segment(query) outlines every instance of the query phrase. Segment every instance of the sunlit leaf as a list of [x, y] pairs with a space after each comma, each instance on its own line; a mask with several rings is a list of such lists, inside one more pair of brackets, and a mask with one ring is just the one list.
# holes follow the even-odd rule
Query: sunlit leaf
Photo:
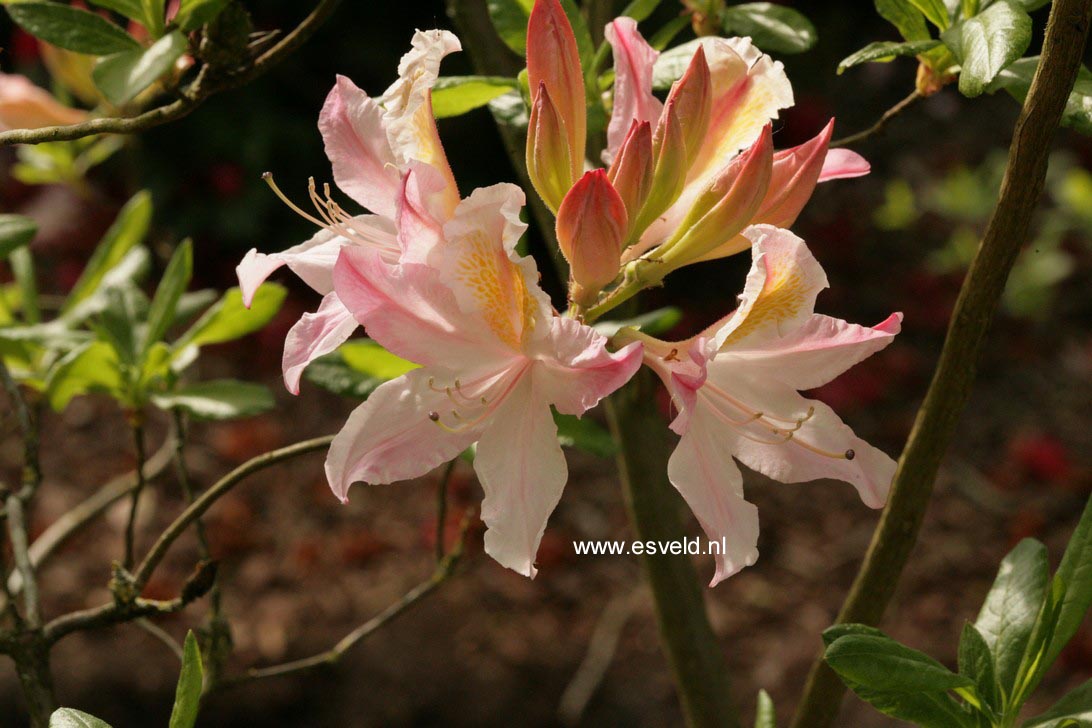
[[109, 724], [85, 712], [69, 708], [60, 708], [53, 713], [50, 717], [49, 724], [49, 728], [112, 728]]
[[944, 33], [942, 38], [960, 64], [959, 89], [965, 96], [972, 97], [981, 95], [1004, 68], [1020, 58], [1027, 49], [1031, 41], [1032, 27], [1030, 16], [1012, 0], [999, 0], [977, 15], [960, 22]]
[[169, 728], [193, 728], [198, 716], [203, 687], [204, 671], [200, 650], [193, 632], [189, 630], [184, 643], [182, 668], [177, 685], [174, 705], [169, 722]]
[[440, 77], [432, 91], [433, 112], [436, 118], [446, 118], [458, 116], [486, 105], [494, 99], [518, 87], [517, 80], [512, 78], [477, 76], [464, 76], [460, 77]]
[[180, 408], [196, 419], [220, 420], [234, 419], [251, 416], [270, 410], [276, 405], [270, 390], [263, 385], [233, 380], [216, 380], [182, 386], [168, 393], [152, 395], [151, 400], [156, 406], [165, 410]]
[[7, 10], [13, 21], [29, 34], [62, 48], [89, 55], [107, 55], [140, 48], [139, 43], [118, 26], [92, 12], [57, 2], [20, 2], [7, 5]]
[[939, 40], [927, 40], [923, 41], [903, 42], [873, 42], [848, 56], [839, 63], [836, 73], [841, 74], [848, 68], [868, 62], [888, 62], [899, 56], [917, 56], [942, 44]]
[[104, 57], [96, 65], [92, 73], [96, 85], [108, 100], [119, 107], [124, 105], [173, 69], [176, 62], [187, 49], [188, 40], [181, 32], [176, 31], [164, 36], [148, 48], [128, 51]]
[[37, 224], [31, 219], [20, 215], [6, 214], [0, 214], [0, 259], [7, 258], [14, 250], [27, 244], [33, 239], [37, 232]]
[[758, 47], [769, 52], [788, 54], [802, 53], [813, 47], [818, 39], [817, 31], [809, 19], [801, 13], [788, 7], [767, 2], [755, 2], [728, 6], [721, 12], [721, 25], [728, 35], [749, 36]]

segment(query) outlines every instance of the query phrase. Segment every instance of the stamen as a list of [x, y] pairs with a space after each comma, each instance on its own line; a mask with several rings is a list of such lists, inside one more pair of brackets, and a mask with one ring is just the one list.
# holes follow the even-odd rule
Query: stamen
[[327, 228], [327, 225], [308, 213], [302, 210], [285, 195], [274, 181], [272, 173], [267, 172], [262, 175], [262, 178], [278, 197], [292, 210], [302, 217], [323, 228]]

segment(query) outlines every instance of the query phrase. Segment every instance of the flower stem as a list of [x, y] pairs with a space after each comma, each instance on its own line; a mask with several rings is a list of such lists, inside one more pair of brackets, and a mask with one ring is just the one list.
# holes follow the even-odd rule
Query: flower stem
[[[939, 363], [900, 460], [889, 499], [866, 556], [836, 622], [877, 624], [882, 617], [915, 543], [941, 461], [971, 393], [976, 369], [987, 331], [1020, 248], [1027, 238], [1030, 222], [1043, 187], [1052, 142], [1080, 65], [1092, 9], [1092, 0], [1055, 0], [1050, 14], [1041, 61], [1016, 126], [998, 203], [957, 299]], [[792, 726], [796, 728], [821, 728], [833, 723], [846, 688], [819, 655], [814, 662]]]
[[137, 479], [136, 486], [131, 493], [129, 513], [125, 529], [124, 552], [124, 566], [127, 570], [132, 568], [134, 561], [135, 535], [136, 523], [140, 498], [146, 485], [144, 474], [146, 451], [143, 425], [141, 421], [141, 413], [137, 412], [132, 415], [132, 421], [131, 425], [136, 462], [135, 471]]
[[[706, 615], [703, 591], [690, 558], [684, 555], [655, 554], [643, 556], [642, 565], [652, 592], [662, 644], [670, 662], [686, 721], [691, 726], [740, 726], [730, 697], [729, 682], [722, 652]], [[626, 387], [609, 398], [607, 408], [612, 431], [619, 446], [618, 465], [637, 539], [659, 541], [682, 539], [684, 532], [678, 516], [679, 500], [666, 478], [669, 444], [664, 435], [664, 422], [655, 409], [649, 372], [641, 371]]]

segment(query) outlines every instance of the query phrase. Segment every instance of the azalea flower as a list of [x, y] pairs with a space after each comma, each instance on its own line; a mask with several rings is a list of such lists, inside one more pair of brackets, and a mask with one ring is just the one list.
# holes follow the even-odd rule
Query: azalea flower
[[854, 485], [865, 505], [876, 509], [884, 505], [896, 465], [890, 457], [857, 437], [827, 405], [797, 393], [823, 385], [888, 344], [900, 330], [901, 314], [895, 314], [871, 329], [814, 313], [815, 297], [828, 285], [824, 272], [802, 241], [788, 231], [760, 224], [743, 233], [753, 245], [753, 263], [737, 310], [694, 339], [676, 343], [659, 341], [626, 328], [614, 340], [644, 342], [644, 360], [664, 381], [679, 412], [670, 427], [682, 437], [669, 461], [668, 474], [711, 540], [728, 544], [725, 553], [718, 555], [712, 586], [757, 560], [758, 515], [755, 507], [744, 499], [741, 473], [733, 459], [777, 481], [793, 483], [831, 477]]
[[51, 126], [76, 124], [87, 120], [88, 112], [63, 105], [45, 90], [37, 86], [24, 76], [0, 73], [0, 132], [16, 129], [34, 129]]
[[291, 393], [298, 393], [303, 369], [316, 358], [333, 351], [352, 334], [359, 325], [335, 294], [331, 275], [341, 247], [352, 246], [373, 250], [390, 264], [408, 257], [424, 255], [437, 241], [442, 224], [451, 217], [459, 200], [459, 193], [437, 131], [431, 104], [431, 89], [437, 78], [441, 59], [460, 48], [457, 38], [448, 31], [416, 31], [411, 50], [400, 59], [398, 80], [380, 97], [373, 99], [343, 76], [339, 76], [322, 109], [319, 124], [337, 188], [373, 214], [351, 215], [332, 199], [328, 185], [320, 192], [312, 179], [309, 192], [317, 214], [307, 213], [286, 198], [267, 175], [267, 181], [288, 205], [321, 228], [310, 240], [277, 254], [263, 254], [252, 248], [236, 268], [245, 303], [249, 305], [258, 286], [277, 269], [286, 265], [324, 298], [316, 312], [305, 314], [287, 335], [283, 359], [284, 382]]
[[484, 549], [501, 564], [531, 578], [536, 574], [534, 560], [547, 520], [559, 499], [568, 474], [550, 407], [564, 414], [581, 415], [628, 380], [641, 364], [641, 345], [632, 343], [612, 354], [604, 337], [574, 319], [557, 316], [539, 285], [534, 260], [518, 256], [513, 249], [526, 226], [518, 219], [525, 197], [518, 187], [504, 184], [477, 190], [460, 204], [442, 230], [443, 243], [432, 246], [424, 257], [392, 264], [377, 250], [364, 246], [343, 246], [333, 276], [334, 292], [373, 339], [395, 354], [422, 366], [379, 387], [354, 411], [330, 447], [325, 470], [334, 493], [344, 501], [352, 482], [383, 484], [419, 477], [477, 442], [475, 468], [485, 493], [481, 515], [488, 527]]

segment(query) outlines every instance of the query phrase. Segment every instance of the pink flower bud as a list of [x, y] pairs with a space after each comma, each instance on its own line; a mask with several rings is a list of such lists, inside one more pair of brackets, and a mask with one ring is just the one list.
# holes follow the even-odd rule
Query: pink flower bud
[[572, 185], [575, 178], [572, 168], [570, 155], [571, 150], [565, 138], [564, 127], [545, 83], [540, 85], [530, 112], [526, 153], [526, 162], [530, 179], [534, 187], [550, 209], [556, 212], [561, 202]]
[[707, 62], [703, 46], [699, 45], [684, 75], [674, 83], [668, 98], [668, 105], [674, 106], [680, 122], [683, 140], [685, 145], [688, 168], [692, 164], [702, 145], [710, 122], [712, 89], [710, 69]]
[[586, 117], [587, 111], [584, 82], [580, 58], [573, 30], [559, 0], [536, 0], [529, 19], [527, 38], [527, 65], [529, 86], [533, 90], [545, 86], [554, 102], [568, 146], [572, 180], [578, 178], [583, 171], [586, 139]]
[[631, 238], [636, 240], [648, 225], [672, 205], [683, 191], [689, 166], [687, 158], [683, 125], [677, 111], [675, 102], [669, 102], [665, 108], [653, 139], [653, 154], [656, 160], [652, 183], [646, 201], [631, 228]]
[[564, 199], [558, 212], [556, 231], [561, 250], [570, 264], [574, 283], [573, 298], [578, 304], [589, 305], [601, 289], [617, 277], [620, 267], [620, 259], [628, 222], [625, 204], [619, 194], [611, 184], [605, 171], [598, 169], [586, 173], [572, 188]]
[[635, 218], [646, 199], [651, 188], [654, 168], [651, 123], [634, 120], [615, 158], [608, 171], [608, 178], [624, 202], [629, 216]]

